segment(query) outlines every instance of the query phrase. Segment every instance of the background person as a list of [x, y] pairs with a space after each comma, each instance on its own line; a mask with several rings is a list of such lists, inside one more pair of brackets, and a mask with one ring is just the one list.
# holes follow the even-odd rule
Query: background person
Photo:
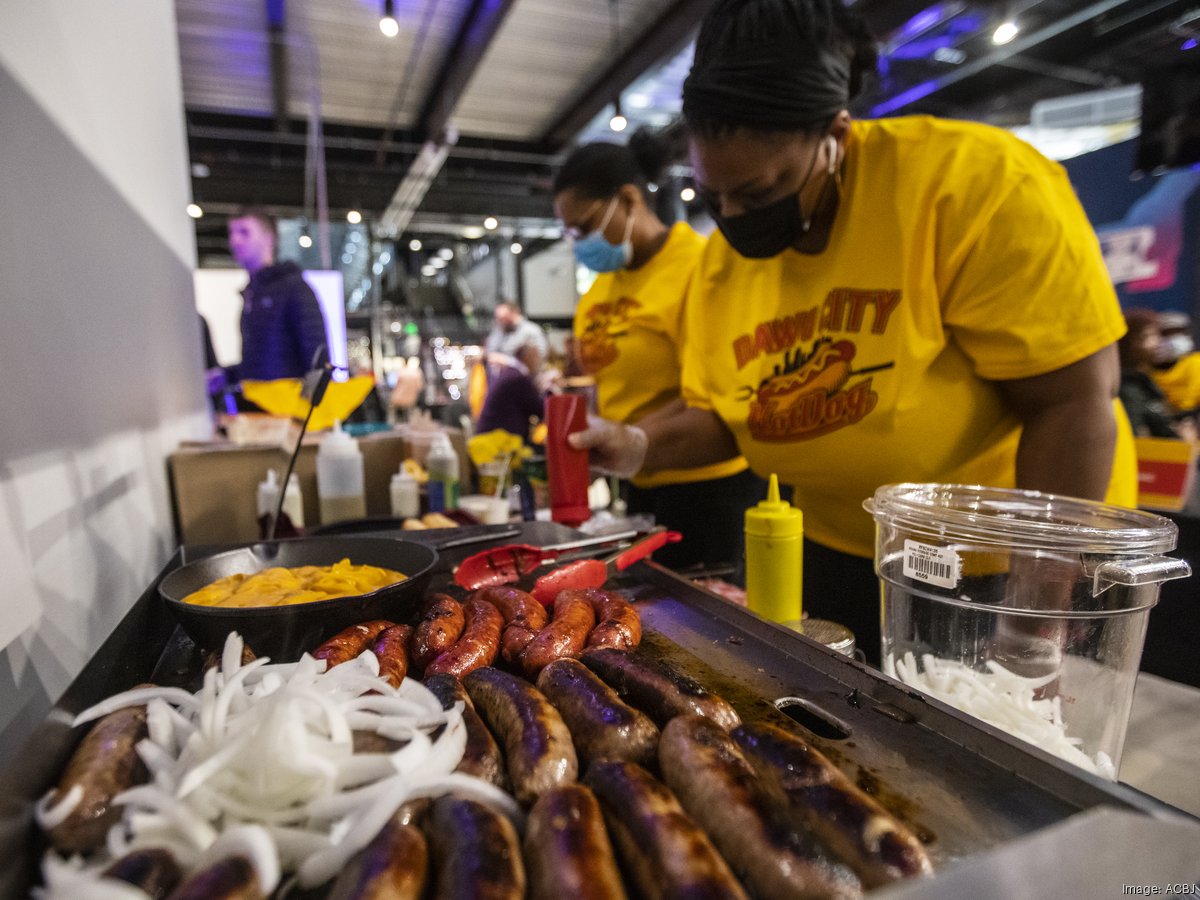
[[499, 429], [520, 436], [524, 442], [529, 443], [532, 421], [542, 417], [544, 408], [544, 394], [536, 382], [542, 361], [541, 351], [536, 342], [532, 340], [517, 349], [513, 357], [503, 357], [504, 362], [494, 366], [489, 381], [487, 394], [475, 426], [476, 434]]
[[1161, 357], [1162, 337], [1157, 313], [1148, 309], [1131, 309], [1126, 311], [1125, 318], [1128, 330], [1118, 343], [1121, 371], [1119, 395], [1136, 435], [1195, 440], [1197, 435], [1194, 423], [1174, 408], [1155, 379], [1154, 362]]
[[758, 473], [776, 472], [793, 486], [805, 519], [805, 610], [849, 625], [870, 660], [878, 661], [880, 634], [879, 584], [872, 567], [874, 523], [860, 505], [882, 484], [909, 481], [1015, 486], [1131, 505], [1136, 503], [1136, 471], [1129, 425], [1115, 399], [1120, 376], [1115, 345], [1125, 326], [1093, 232], [1062, 169], [1019, 140], [990, 126], [918, 117], [853, 122], [847, 108], [876, 64], [876, 46], [860, 18], [835, 0], [718, 0], [703, 22], [683, 96], [696, 184], [718, 224], [694, 278], [686, 318], [682, 387], [686, 410], [639, 428], [599, 421], [573, 442], [597, 448], [592, 458], [620, 474], [707, 463], [741, 451]]
[[275, 263], [276, 235], [274, 219], [261, 208], [242, 208], [228, 223], [229, 248], [234, 258], [250, 274], [250, 280], [243, 292], [243, 307], [241, 316], [242, 360], [236, 369], [239, 379], [264, 381], [284, 378], [301, 378], [310, 370], [316, 349], [327, 344], [324, 320], [316, 296], [303, 278], [301, 268], [292, 261]]
[[[647, 184], [656, 178], [666, 154], [646, 132], [637, 132], [626, 146], [601, 141], [583, 146], [571, 154], [554, 180], [555, 211], [573, 239], [577, 261], [600, 274], [577, 306], [574, 321], [577, 359], [596, 382], [598, 411], [603, 417], [621, 422], [639, 423], [682, 409], [680, 347], [687, 287], [704, 247], [704, 239], [684, 221], [667, 227], [647, 200]], [[633, 477], [627, 489], [627, 512], [653, 514], [657, 522], [684, 534], [684, 540], [656, 552], [656, 560], [669, 566], [740, 564], [744, 553], [744, 510], [766, 496], [766, 485], [735, 452], [708, 465], [692, 468], [669, 468]]]
[[485, 342], [485, 350], [490, 355], [498, 353], [510, 357], [515, 357], [520, 348], [531, 343], [535, 345], [540, 359], [545, 359], [548, 352], [548, 342], [544, 331], [537, 325], [526, 318], [515, 304], [508, 302], [500, 302], [494, 310], [494, 325]]

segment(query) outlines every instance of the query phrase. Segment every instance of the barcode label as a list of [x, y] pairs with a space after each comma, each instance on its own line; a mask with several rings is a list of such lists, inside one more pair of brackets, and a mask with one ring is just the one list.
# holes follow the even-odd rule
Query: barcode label
[[957, 587], [959, 578], [960, 561], [957, 553], [952, 549], [933, 546], [910, 540], [904, 540], [903, 573], [906, 577], [926, 583], [950, 589]]

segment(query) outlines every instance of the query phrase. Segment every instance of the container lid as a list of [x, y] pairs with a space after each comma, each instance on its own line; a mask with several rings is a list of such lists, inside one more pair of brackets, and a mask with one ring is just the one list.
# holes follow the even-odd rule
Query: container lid
[[936, 539], [986, 545], [1109, 554], [1162, 553], [1177, 546], [1178, 527], [1167, 518], [1142, 511], [1036, 491], [967, 485], [906, 483], [882, 486], [862, 505], [878, 522]]
[[780, 497], [778, 478], [774, 472], [769, 477], [768, 498], [745, 511], [745, 535], [785, 539], [790, 538], [800, 538], [803, 534], [803, 519], [801, 511]]

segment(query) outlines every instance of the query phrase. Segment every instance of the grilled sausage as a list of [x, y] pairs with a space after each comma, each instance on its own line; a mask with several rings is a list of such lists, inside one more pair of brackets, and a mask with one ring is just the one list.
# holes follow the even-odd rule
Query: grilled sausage
[[762, 723], [741, 726], [732, 732], [732, 737], [772, 793], [783, 802], [796, 828], [808, 830], [856, 872], [866, 886], [872, 887], [910, 876], [928, 874], [933, 870], [924, 848], [917, 837], [898, 820], [851, 782], [847, 776], [799, 737], [777, 726]]
[[507, 818], [485, 805], [468, 799], [447, 795], [434, 801], [428, 834], [436, 870], [435, 900], [519, 900], [524, 896], [525, 876], [518, 837], [514, 828]]
[[604, 760], [589, 767], [585, 782], [596, 794], [623, 867], [640, 893], [649, 900], [683, 900], [687, 898], [748, 898], [730, 869], [702, 830], [684, 811], [672, 791], [635, 763]]
[[445, 709], [451, 709], [458, 700], [464, 702], [463, 721], [466, 731], [466, 744], [462, 759], [455, 770], [487, 781], [502, 789], [507, 790], [507, 781], [503, 759], [496, 741], [479, 716], [469, 695], [460, 680], [450, 675], [441, 674], [427, 677], [424, 684], [438, 699]]
[[241, 856], [230, 856], [192, 874], [168, 896], [168, 900], [265, 900], [266, 895], [261, 888], [257, 873], [249, 860]]
[[416, 626], [412, 637], [410, 660], [414, 667], [423, 670], [442, 653], [449, 649], [459, 640], [465, 625], [464, 608], [460, 602], [442, 592], [428, 596], [423, 606], [420, 620]]
[[407, 625], [393, 625], [378, 633], [370, 647], [379, 661], [380, 676], [387, 680], [392, 686], [398, 688], [407, 673], [408, 667], [407, 647], [414, 629]]
[[756, 897], [766, 900], [793, 898], [853, 898], [862, 896], [858, 879], [845, 866], [829, 860], [810, 839], [805, 841], [786, 821], [782, 810], [768, 801], [757, 776], [728, 733], [710, 719], [689, 715], [676, 717], [664, 727], [659, 749], [659, 762], [665, 783], [675, 792], [685, 810], [703, 827], [723, 856]]
[[552, 620], [533, 639], [520, 655], [520, 662], [524, 672], [532, 681], [545, 666], [557, 659], [568, 657], [578, 657], [585, 647], [587, 638], [595, 623], [595, 613], [590, 602], [579, 595], [578, 591], [562, 591], [555, 597]]
[[426, 840], [419, 828], [408, 822], [409, 812], [403, 808], [384, 827], [366, 848], [351, 860], [349, 864], [339, 875], [325, 900], [418, 900], [424, 891], [428, 869], [428, 848]]
[[384, 620], [373, 620], [348, 627], [324, 642], [313, 651], [312, 655], [315, 659], [327, 661], [327, 670], [354, 659], [371, 646], [372, 641], [383, 631], [396, 623]]
[[580, 900], [623, 900], [626, 896], [599, 804], [589, 789], [577, 784], [555, 788], [542, 795], [530, 811], [526, 826], [524, 848], [531, 900], [560, 900], [565, 897]]
[[646, 713], [661, 728], [675, 715], [695, 714], [711, 718], [724, 728], [734, 728], [741, 720], [726, 700], [706, 689], [693, 679], [678, 672], [663, 662], [616, 650], [603, 649], [588, 649], [579, 659], [613, 688], [622, 699]]
[[481, 716], [504, 749], [509, 779], [516, 799], [527, 806], [544, 792], [561, 784], [575, 782], [578, 772], [578, 764], [570, 733], [558, 712], [541, 693], [524, 680], [493, 668], [483, 668], [471, 673], [462, 680]]
[[580, 760], [585, 764], [598, 759], [623, 759], [651, 767], [655, 762], [660, 730], [644, 714], [625, 704], [609, 686], [577, 660], [563, 659], [553, 662], [543, 669], [537, 680], [537, 687], [557, 709], [567, 725]]
[[587, 648], [610, 648], [620, 650], [633, 650], [640, 644], [642, 633], [640, 616], [632, 603], [617, 593], [602, 589], [589, 589], [580, 592], [592, 605], [596, 615], [597, 624], [588, 637]]
[[461, 637], [453, 646], [439, 655], [426, 669], [426, 674], [449, 674], [459, 678], [478, 668], [491, 665], [497, 656], [503, 621], [502, 615], [492, 604], [479, 600], [470, 600], [465, 605], [465, 625]]
[[501, 640], [501, 656], [508, 663], [515, 664], [522, 652], [546, 624], [548, 616], [545, 607], [527, 592], [509, 586], [499, 585], [480, 589], [473, 594], [473, 598], [482, 599], [495, 605], [503, 615], [506, 625]]
[[[208, 653], [202, 667], [202, 672], [207, 672], [210, 668], [215, 668], [221, 665], [223, 657], [223, 652], [218, 650], [213, 650]], [[240, 659], [240, 664], [244, 666], [252, 662], [257, 658], [255, 654], [248, 644], [243, 643]]]
[[146, 848], [132, 851], [114, 862], [103, 871], [102, 877], [121, 881], [138, 887], [155, 900], [160, 900], [165, 897], [178, 885], [183, 873], [173, 854], [168, 850], [160, 848]]
[[135, 749], [137, 743], [147, 735], [146, 708], [140, 705], [115, 711], [97, 721], [81, 742], [70, 759], [50, 801], [60, 802], [77, 786], [82, 793], [66, 819], [46, 831], [51, 844], [64, 853], [88, 853], [103, 845], [108, 831], [121, 818], [122, 808], [112, 803], [115, 797], [127, 789], [146, 780], [149, 775]]

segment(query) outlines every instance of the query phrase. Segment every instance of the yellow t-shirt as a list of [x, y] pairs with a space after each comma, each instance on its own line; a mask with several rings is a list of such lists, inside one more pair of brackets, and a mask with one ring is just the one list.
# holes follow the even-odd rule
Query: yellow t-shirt
[[1200, 405], [1200, 354], [1195, 352], [1182, 357], [1170, 369], [1152, 372], [1153, 379], [1163, 392], [1172, 408], [1177, 411], [1191, 410]]
[[[983, 125], [910, 117], [853, 123], [848, 142], [841, 201], [827, 249], [815, 256], [789, 250], [765, 261], [742, 258], [716, 233], [707, 244], [688, 302], [682, 392], [689, 405], [712, 409], [730, 426], [753, 469], [793, 483], [808, 535], [826, 546], [862, 556], [873, 556], [874, 523], [861, 505], [880, 485], [908, 481], [1013, 486], [1019, 423], [989, 380], [1031, 377], [1069, 365], [1118, 340], [1125, 325], [1095, 237], [1062, 169], [1007, 133]], [[1109, 502], [1136, 503], [1136, 471], [1129, 422], [1118, 405], [1118, 450]]]
[[[683, 222], [673, 225], [666, 241], [653, 257], [636, 270], [625, 269], [599, 275], [578, 306], [573, 322], [584, 369], [596, 378], [599, 415], [611, 420], [633, 424], [680, 397], [680, 348], [687, 285], [704, 248], [704, 238]], [[747, 463], [741, 456], [702, 468], [664, 470], [634, 478], [633, 483], [642, 488], [727, 477], [747, 469]]]

